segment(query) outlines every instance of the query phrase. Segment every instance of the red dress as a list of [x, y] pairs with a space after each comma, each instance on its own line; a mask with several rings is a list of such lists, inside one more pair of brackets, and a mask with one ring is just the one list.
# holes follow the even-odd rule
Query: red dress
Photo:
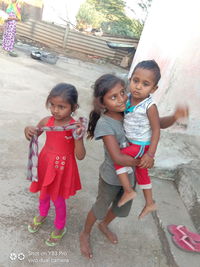
[[[81, 189], [80, 179], [77, 165], [74, 153], [74, 147], [75, 149], [74, 140], [72, 134], [72, 130], [68, 131], [52, 131], [46, 132], [46, 141], [44, 146], [42, 150], [39, 155], [38, 162], [38, 182], [32, 182], [30, 187], [30, 191], [34, 193], [40, 191], [40, 199], [45, 198], [46, 194], [50, 195], [52, 200], [56, 200], [59, 195], [66, 199], [76, 194], [76, 191]], [[54, 117], [50, 117], [46, 125], [47, 126], [54, 126]], [[74, 122], [73, 118], [70, 123]]]

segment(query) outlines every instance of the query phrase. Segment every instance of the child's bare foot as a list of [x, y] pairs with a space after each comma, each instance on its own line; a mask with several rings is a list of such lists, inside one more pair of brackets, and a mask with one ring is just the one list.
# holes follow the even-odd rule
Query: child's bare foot
[[129, 192], [125, 191], [122, 196], [118, 203], [118, 207], [120, 207], [127, 203], [128, 201], [133, 200], [136, 196], [137, 195], [135, 191], [133, 190], [132, 190]]
[[80, 235], [79, 239], [80, 241], [80, 250], [82, 255], [89, 259], [93, 257], [90, 245], [90, 235], [83, 232], [81, 232]]
[[116, 234], [111, 231], [110, 230], [107, 225], [106, 225], [102, 222], [98, 224], [98, 227], [100, 231], [104, 234], [111, 243], [116, 244], [118, 243], [118, 239], [116, 235]]
[[157, 208], [155, 203], [154, 203], [150, 205], [145, 205], [145, 206], [141, 212], [139, 216], [139, 219], [143, 218], [145, 216], [149, 213], [155, 211]]

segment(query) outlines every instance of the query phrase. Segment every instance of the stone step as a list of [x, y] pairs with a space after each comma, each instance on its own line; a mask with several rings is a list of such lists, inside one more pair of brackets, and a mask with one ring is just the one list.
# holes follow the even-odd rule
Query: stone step
[[175, 184], [181, 197], [181, 198], [185, 205], [189, 213], [198, 232], [200, 233], [200, 170], [198, 164], [200, 163], [196, 162], [192, 162], [191, 164], [187, 164], [179, 167], [177, 172], [177, 176], [175, 180]]
[[200, 142], [200, 138], [197, 136], [186, 135], [186, 134], [174, 132], [162, 131], [160, 140], [156, 154], [155, 162], [155, 166], [150, 171], [150, 176], [158, 177], [162, 179], [171, 180], [175, 180], [177, 176], [177, 171], [184, 165], [189, 164], [199, 158]]
[[150, 170], [150, 177], [156, 177], [163, 180], [173, 181], [179, 193], [181, 198], [189, 213], [198, 232], [200, 233], [200, 170], [199, 161], [200, 137], [198, 136], [190, 135], [178, 132], [173, 132], [163, 131], [156, 155], [155, 166], [154, 168]]
[[154, 178], [153, 181], [153, 194], [157, 204], [158, 209], [154, 214], [153, 212], [153, 217], [158, 228], [158, 230], [163, 249], [167, 258], [169, 266], [177, 267], [186, 267], [190, 266], [195, 267], [200, 267], [200, 254], [194, 253], [189, 253], [181, 250], [175, 246], [170, 235], [167, 230], [167, 225], [172, 224], [180, 225], [184, 225], [192, 231], [197, 232], [195, 228], [191, 218], [175, 186], [174, 182], [170, 181], [162, 180]]
[[163, 168], [155, 168], [151, 170], [150, 169], [150, 173], [151, 177], [159, 177], [159, 179], [162, 179], [170, 181], [174, 181], [174, 183], [178, 191], [181, 198], [189, 213], [198, 232], [200, 233], [200, 173], [199, 162], [195, 160], [193, 160], [188, 164], [184, 164], [180, 165], [175, 168], [167, 169], [168, 168], [161, 169]]

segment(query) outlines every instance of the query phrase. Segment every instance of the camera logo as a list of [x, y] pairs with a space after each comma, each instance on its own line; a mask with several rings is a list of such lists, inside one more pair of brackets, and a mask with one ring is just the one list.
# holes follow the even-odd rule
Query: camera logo
[[13, 261], [17, 259], [17, 254], [15, 253], [11, 253], [10, 255], [10, 259]]
[[17, 259], [21, 261], [25, 259], [25, 255], [23, 253], [19, 253], [17, 254], [13, 252], [9, 254], [11, 255], [9, 257], [11, 261], [13, 261], [17, 260]]
[[25, 255], [23, 253], [19, 253], [17, 258], [19, 258], [17, 259], [21, 261], [25, 259]]

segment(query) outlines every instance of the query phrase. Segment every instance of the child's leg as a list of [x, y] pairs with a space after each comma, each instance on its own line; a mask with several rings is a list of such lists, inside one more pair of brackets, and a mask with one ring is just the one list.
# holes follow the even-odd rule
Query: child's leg
[[[67, 212], [65, 199], [63, 197], [59, 196], [55, 201], [53, 201], [55, 208], [55, 212], [56, 214], [54, 222], [55, 229], [58, 230], [58, 234], [60, 231], [61, 233], [64, 228], [66, 223], [66, 220]], [[56, 234], [56, 231], [53, 232]]]
[[144, 168], [140, 168], [136, 167], [136, 171], [135, 172], [137, 181], [140, 187], [143, 191], [144, 196], [145, 200], [146, 201], [145, 206], [141, 212], [139, 216], [140, 220], [142, 218], [149, 213], [155, 210], [156, 210], [156, 205], [153, 199], [152, 192], [152, 186], [149, 175], [148, 174], [148, 170]]
[[[91, 248], [90, 243], [90, 234], [94, 225], [97, 220], [97, 219], [92, 209], [88, 213], [83, 230], [80, 234], [80, 248], [81, 252], [84, 256], [88, 258], [92, 258], [93, 257]], [[98, 225], [101, 232], [105, 234], [108, 239], [114, 244], [118, 242], [117, 236], [108, 228], [108, 224], [116, 217], [112, 211], [113, 210], [109, 209], [104, 219]]]
[[81, 231], [79, 239], [80, 239], [80, 248], [82, 255], [83, 255], [88, 258], [92, 258], [92, 252], [90, 244], [90, 234], [93, 227], [97, 219], [94, 214], [93, 210], [91, 209], [88, 214], [87, 216], [83, 230]]
[[118, 239], [116, 234], [111, 231], [108, 226], [116, 217], [123, 217], [123, 218], [128, 216], [131, 209], [132, 203], [132, 201], [127, 202], [127, 203], [120, 208], [118, 207], [118, 203], [121, 198], [123, 194], [123, 191], [122, 186], [111, 205], [113, 206], [111, 206], [103, 220], [99, 223], [99, 228], [109, 240], [110, 242], [114, 244], [118, 243]]
[[113, 213], [112, 208], [110, 208], [107, 213], [104, 219], [100, 222], [98, 226], [100, 231], [105, 235], [110, 242], [114, 244], [118, 243], [118, 239], [116, 234], [109, 229], [108, 226], [116, 217], [117, 216]]
[[120, 207], [125, 204], [129, 201], [134, 199], [136, 195], [136, 193], [133, 189], [128, 177], [128, 174], [126, 173], [120, 173], [122, 174], [118, 174], [118, 177], [123, 188], [124, 192], [121, 198], [118, 203], [118, 207]]
[[48, 195], [46, 195], [45, 198], [41, 199], [39, 199], [39, 208], [38, 206], [39, 211], [39, 215], [35, 217], [34, 218], [33, 222], [28, 226], [30, 232], [33, 233], [40, 229], [41, 224], [45, 221], [46, 217], [47, 217], [50, 206], [50, 196]]
[[[100, 177], [99, 180], [98, 190], [98, 194], [95, 202], [92, 208], [89, 212], [86, 219], [84, 227], [80, 234], [80, 248], [81, 252], [84, 256], [88, 258], [92, 258], [92, 251], [90, 243], [90, 234], [94, 225], [97, 220], [102, 220], [102, 221], [104, 225], [100, 226], [99, 229], [107, 236], [111, 237], [111, 232], [107, 226], [116, 216], [111, 212], [110, 213], [109, 207], [116, 197], [121, 187], [119, 186], [115, 186], [108, 184]], [[111, 241], [110, 237], [109, 240]]]
[[39, 213], [40, 214], [38, 217], [39, 220], [39, 217], [45, 217], [49, 214], [48, 213], [50, 206], [50, 196], [48, 195], [46, 195], [44, 199], [39, 199]]
[[[118, 204], [119, 208], [120, 207], [129, 201], [134, 199], [136, 197], [136, 193], [133, 189], [130, 183], [126, 169], [128, 167], [119, 166], [121, 165], [114, 164], [116, 171], [117, 174], [121, 184], [124, 190], [124, 193], [121, 198]], [[124, 154], [129, 155], [133, 157], [137, 157], [140, 151], [141, 146], [139, 145], [134, 145], [134, 144], [122, 149], [121, 148], [121, 153]]]
[[64, 198], [60, 196], [54, 201], [53, 201], [55, 208], [55, 217], [54, 224], [55, 228], [50, 237], [46, 240], [46, 244], [50, 246], [54, 245], [58, 242], [59, 242], [61, 238], [62, 238], [66, 231], [65, 227], [66, 221], [66, 213], [67, 215], [66, 208], [66, 203]]
[[139, 216], [139, 219], [143, 218], [146, 215], [151, 212], [156, 210], [156, 205], [153, 199], [152, 194], [152, 189], [143, 189], [143, 193], [146, 201], [145, 207], [144, 207]]

